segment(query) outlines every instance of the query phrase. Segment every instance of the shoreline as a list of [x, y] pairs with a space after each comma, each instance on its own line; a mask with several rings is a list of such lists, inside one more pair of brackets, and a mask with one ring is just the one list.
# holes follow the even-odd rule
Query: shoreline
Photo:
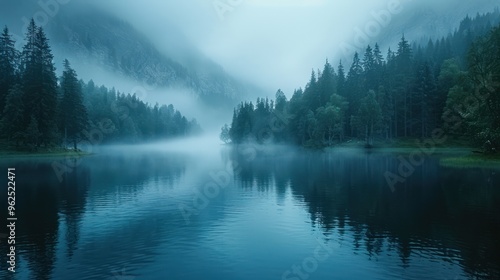
[[[467, 143], [458, 141], [453, 141], [447, 146], [442, 144], [431, 147], [433, 152], [428, 155], [438, 157], [441, 166], [460, 168], [500, 168], [500, 153], [490, 154], [483, 153], [481, 149]], [[340, 148], [357, 148], [372, 152], [387, 153], [391, 153], [401, 155], [409, 155], [416, 152], [422, 153], [422, 147], [416, 146], [417, 140], [415, 139], [411, 140], [396, 141], [392, 143], [383, 142], [375, 143], [373, 147], [367, 148], [365, 145], [364, 141], [356, 141], [348, 143], [343, 143], [333, 147], [326, 148], [326, 150]]]
[[445, 157], [440, 159], [440, 165], [447, 167], [460, 168], [500, 168], [500, 154], [474, 154], [473, 153], [463, 156], [454, 157], [454, 156]]
[[[449, 146], [439, 145], [432, 147], [432, 152], [427, 156], [434, 156], [439, 158], [440, 165], [447, 167], [464, 168], [482, 168], [486, 167], [495, 168], [500, 168], [500, 153], [493, 154], [473, 153], [479, 149], [465, 143], [455, 142]], [[358, 149], [373, 153], [387, 153], [407, 156], [413, 153], [423, 153], [420, 146], [416, 145], [416, 140], [408, 140], [404, 141], [396, 141], [392, 143], [384, 142], [375, 143], [373, 147], [367, 148], [364, 141], [351, 141], [328, 147], [321, 149], [325, 152], [333, 151], [344, 148], [351, 149]], [[46, 158], [63, 158], [67, 157], [78, 158], [89, 156], [95, 154], [79, 150], [57, 148], [47, 149], [34, 152], [9, 150], [0, 150], [0, 159], [21, 159], [25, 158], [29, 159]], [[231, 143], [224, 146], [234, 146]]]
[[76, 151], [71, 149], [65, 149], [57, 148], [55, 149], [51, 149], [43, 150], [32, 152], [25, 151], [5, 150], [0, 150], [0, 157], [3, 159], [9, 159], [30, 158], [53, 158], [76, 157], [83, 157], [92, 155], [93, 154], [79, 150]]

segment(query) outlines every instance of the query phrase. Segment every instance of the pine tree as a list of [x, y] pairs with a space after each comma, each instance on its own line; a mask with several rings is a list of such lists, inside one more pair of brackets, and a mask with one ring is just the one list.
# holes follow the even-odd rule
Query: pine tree
[[338, 68], [337, 90], [337, 94], [345, 98], [346, 96], [345, 88], [346, 84], [346, 76], [344, 67], [342, 63], [340, 60]]
[[395, 59], [395, 54], [391, 49], [391, 48], [388, 49], [387, 58], [386, 57], [387, 64], [388, 64], [394, 61]]
[[280, 89], [276, 92], [275, 97], [275, 108], [278, 112], [283, 113], [285, 110], [287, 102], [287, 99], [285, 95], [281, 89]]
[[228, 125], [226, 123], [221, 129], [220, 137], [221, 141], [222, 141], [227, 144], [231, 141], [230, 134], [230, 130]]
[[3, 116], [0, 121], [0, 131], [2, 134], [0, 136], [8, 141], [16, 144], [16, 146], [19, 146], [24, 137], [23, 120], [24, 107], [22, 99], [23, 93], [20, 85], [15, 85], [9, 92], [6, 99], [6, 104], [3, 111]]
[[435, 119], [435, 115], [432, 111], [437, 102], [436, 87], [432, 72], [428, 63], [425, 63], [419, 67], [412, 99], [412, 114], [414, 121], [413, 123], [418, 125], [420, 127], [416, 127], [416, 133], [413, 133], [413, 125], [411, 128], [412, 136], [419, 136], [422, 138], [429, 136], [431, 130], [438, 126], [438, 119]]
[[375, 131], [380, 124], [380, 122], [382, 119], [382, 112], [380, 106], [375, 97], [375, 92], [371, 90], [361, 101], [361, 104], [356, 118], [358, 123], [357, 122], [358, 129], [362, 130], [362, 132], [365, 136], [366, 144], [368, 146], [372, 146], [375, 134]]
[[77, 78], [76, 72], [72, 69], [68, 60], [64, 60], [64, 71], [61, 80], [62, 99], [60, 105], [60, 127], [64, 136], [66, 141], [72, 142], [75, 150], [77, 150], [77, 143], [79, 140], [81, 132], [87, 127], [88, 121], [87, 111], [83, 103], [82, 91], [81, 86]]
[[319, 99], [318, 87], [318, 83], [316, 74], [314, 70], [312, 70], [311, 75], [309, 82], [306, 86], [304, 92], [304, 97], [303, 97], [307, 104], [308, 108], [315, 110], [320, 106]]
[[[363, 93], [364, 88], [363, 75], [363, 69], [361, 61], [357, 52], [356, 52], [353, 58], [353, 62], [350, 69], [348, 73], [346, 86], [347, 96], [347, 101], [349, 102], [350, 106], [346, 113], [348, 119], [352, 118], [356, 113], [359, 109], [360, 103]], [[347, 130], [350, 131], [350, 136], [355, 136], [353, 127], [352, 126]], [[347, 123], [350, 125], [351, 121]]]
[[359, 57], [359, 55], [356, 51], [355, 55], [354, 53], [353, 62], [350, 69], [348, 73], [348, 79], [361, 75], [363, 71], [363, 69], [361, 61]]
[[375, 46], [373, 52], [374, 59], [375, 65], [379, 68], [384, 65], [384, 59], [382, 53], [381, 54], [380, 48], [378, 44], [375, 44]]
[[369, 46], [368, 46], [365, 52], [365, 54], [363, 60], [363, 64], [365, 80], [365, 90], [374, 90], [378, 88], [377, 77], [377, 66], [375, 57], [373, 53], [373, 49]]
[[30, 149], [30, 150], [34, 150], [38, 147], [38, 143], [40, 143], [40, 139], [39, 139], [42, 135], [42, 134], [39, 129], [37, 121], [33, 115], [30, 116], [30, 121], [28, 125], [28, 126], [24, 132], [24, 138], [26, 143]]
[[410, 46], [404, 35], [403, 35], [398, 45], [398, 51], [395, 59], [396, 73], [396, 83], [395, 87], [398, 94], [394, 97], [396, 105], [395, 108], [395, 114], [397, 115], [397, 119], [402, 120], [403, 133], [404, 137], [408, 137], [409, 120], [411, 120], [410, 107], [411, 109], [411, 97], [409, 90], [410, 80], [412, 76], [412, 51]]
[[327, 59], [322, 73], [318, 80], [319, 94], [319, 106], [324, 106], [330, 99], [333, 94], [336, 94], [336, 75], [334, 69], [328, 61]]
[[10, 89], [12, 89], [16, 82], [16, 76], [18, 56], [18, 52], [15, 48], [15, 43], [11, 36], [7, 27], [5, 27], [2, 34], [0, 36], [0, 118], [2, 114], [6, 103], [7, 94], [8, 96]]
[[35, 138], [39, 141], [35, 146], [39, 146], [43, 144], [47, 145], [56, 140], [54, 138], [56, 134], [54, 130], [55, 124], [55, 115], [57, 103], [57, 80], [53, 60], [53, 56], [47, 39], [43, 30], [37, 27], [33, 19], [32, 19], [28, 27], [26, 38], [26, 43], [23, 49], [21, 60], [21, 66], [24, 96], [23, 101], [25, 105], [24, 123], [26, 128], [30, 123], [33, 115], [37, 123], [37, 127], [41, 135]]
[[297, 144], [302, 145], [304, 144], [306, 135], [305, 117], [307, 112], [307, 105], [304, 99], [304, 95], [303, 91], [300, 87], [297, 91], [296, 89], [289, 103], [291, 117], [289, 125], [289, 131], [291, 134], [293, 139]]
[[[469, 63], [469, 77], [473, 81], [476, 96], [481, 96], [479, 105], [476, 109], [472, 106], [468, 106], [469, 108], [462, 109], [461, 111], [467, 111], [466, 119], [472, 133], [477, 140], [484, 142], [488, 141], [496, 148], [500, 147], [500, 51], [500, 27], [496, 27], [486, 38], [480, 40], [472, 46], [468, 57]], [[462, 105], [459, 107], [467, 107]]]
[[406, 74], [410, 72], [411, 70], [412, 49], [411, 48], [408, 41], [406, 39], [404, 35], [403, 35], [400, 42], [398, 44], [398, 48], [396, 56], [397, 60], [398, 69]]
[[366, 48], [363, 60], [363, 67], [365, 71], [370, 71], [374, 68], [375, 64], [376, 64], [375, 59], [373, 52], [373, 50], [369, 44], [367, 48]]
[[383, 85], [384, 78], [385, 72], [385, 62], [383, 56], [381, 52], [378, 44], [375, 44], [375, 47], [373, 51], [374, 63], [374, 72], [373, 74], [374, 78], [373, 78], [376, 85], [374, 88], [378, 88], [378, 87]]

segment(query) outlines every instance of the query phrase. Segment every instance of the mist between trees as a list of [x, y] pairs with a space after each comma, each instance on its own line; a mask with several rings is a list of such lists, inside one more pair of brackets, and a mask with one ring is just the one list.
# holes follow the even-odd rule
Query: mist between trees
[[79, 142], [90, 142], [92, 128], [97, 127], [106, 131], [106, 138], [99, 142], [106, 143], [113, 142], [132, 143], [184, 136], [199, 132], [200, 128], [195, 119], [190, 121], [171, 105], [150, 105], [138, 99], [135, 94], [126, 94], [101, 86], [96, 86], [92, 80], [86, 83], [78, 79], [68, 60], [64, 61], [62, 77], [58, 79], [55, 72], [54, 58], [48, 40], [42, 27], [38, 27], [32, 19], [27, 29], [24, 48], [20, 51], [15, 48], [15, 43], [6, 26], [0, 37], [0, 139], [9, 150], [21, 150], [34, 151], [42, 149], [46, 150], [58, 147], [71, 147], [76, 150]]
[[[286, 142], [308, 147], [326, 147], [352, 140], [363, 139], [368, 147], [378, 142], [389, 142], [401, 139], [429, 138], [435, 129], [442, 128], [447, 134], [471, 145], [484, 146], [487, 152], [494, 152], [500, 144], [500, 27], [500, 13], [498, 9], [491, 13], [465, 18], [455, 32], [438, 40], [430, 40], [425, 44], [411, 44], [403, 35], [395, 51], [389, 48], [385, 57], [378, 44], [367, 46], [364, 54], [355, 53], [350, 67], [347, 71], [341, 60], [336, 70], [327, 60], [322, 70], [312, 71], [309, 83], [303, 88], [297, 89], [289, 101], [281, 90], [277, 91], [275, 100], [258, 99], [256, 104], [244, 101], [234, 111], [231, 125], [222, 127], [221, 137], [223, 141], [239, 144], [247, 141], [268, 142]], [[272, 135], [264, 138], [256, 133], [272, 125], [275, 116], [282, 116], [283, 130], [273, 131]]]

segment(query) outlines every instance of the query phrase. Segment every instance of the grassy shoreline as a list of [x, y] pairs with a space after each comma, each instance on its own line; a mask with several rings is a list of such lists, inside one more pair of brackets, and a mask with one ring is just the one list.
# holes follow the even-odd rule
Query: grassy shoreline
[[487, 167], [500, 168], [500, 154], [495, 154], [490, 155], [482, 154], [471, 154], [463, 156], [455, 157], [451, 156], [449, 157], [445, 157], [440, 159], [440, 163], [442, 166], [460, 168], [476, 168]]
[[0, 158], [4, 159], [27, 158], [52, 158], [73, 157], [71, 158], [78, 157], [82, 157], [92, 155], [91, 153], [86, 152], [79, 150], [76, 151], [72, 149], [54, 148], [50, 149], [45, 149], [32, 152], [27, 151], [5, 150], [0, 150]]
[[[487, 167], [500, 168], [500, 153], [492, 154], [473, 153], [480, 150], [465, 142], [459, 141], [448, 141], [444, 143], [430, 147], [431, 151], [430, 155], [439, 157], [440, 164], [447, 167], [468, 168], [476, 168]], [[369, 148], [365, 148], [365, 141], [350, 141], [331, 147], [326, 148], [325, 151], [332, 150], [339, 148], [349, 148], [362, 149], [376, 153], [390, 153], [398, 155], [408, 156], [414, 153], [423, 153], [422, 147], [417, 144], [419, 140], [413, 139], [407, 139], [388, 142], [375, 142], [373, 147]], [[66, 158], [64, 157], [78, 158], [92, 155], [94, 154], [78, 150], [59, 148], [53, 148], [49, 149], [44, 149], [33, 152], [0, 149], [0, 159], [32, 158], [30, 159], [40, 158]]]
[[[363, 149], [374, 152], [390, 152], [404, 154], [408, 154], [423, 151], [421, 150], [431, 151], [429, 153], [434, 155], [444, 153], [442, 152], [451, 153], [464, 153], [471, 152], [478, 149], [466, 143], [454, 141], [449, 143], [424, 145], [419, 139], [407, 139], [409, 140], [386, 141], [377, 141], [370, 147], [366, 147], [366, 142], [359, 140], [350, 141], [326, 148], [328, 150], [338, 148], [352, 148]], [[434, 142], [426, 142], [430, 144]]]
[[327, 148], [327, 149], [344, 148], [353, 148], [366, 149], [367, 151], [379, 153], [390, 153], [407, 156], [413, 153], [423, 153], [422, 149], [429, 148], [431, 152], [430, 155], [439, 157], [440, 164], [447, 167], [464, 168], [482, 168], [486, 167], [495, 168], [500, 168], [500, 153], [492, 154], [486, 154], [482, 153], [480, 148], [475, 147], [466, 141], [456, 140], [449, 140], [439, 144], [429, 147], [422, 147], [417, 144], [422, 142], [417, 139], [404, 139], [406, 140], [384, 141], [375, 142], [372, 148], [365, 148], [365, 141], [352, 141], [340, 144], [334, 147]]

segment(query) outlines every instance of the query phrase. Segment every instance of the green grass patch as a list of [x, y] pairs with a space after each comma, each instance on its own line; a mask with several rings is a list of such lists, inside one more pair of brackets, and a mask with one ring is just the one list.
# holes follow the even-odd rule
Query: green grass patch
[[86, 152], [79, 150], [68, 149], [60, 148], [49, 148], [45, 149], [41, 149], [36, 151], [27, 151], [5, 150], [0, 150], [0, 158], [4, 159], [9, 158], [41, 158], [64, 157], [80, 157], [92, 155], [91, 153]]
[[[431, 155], [447, 155], [460, 156], [468, 154], [474, 149], [470, 143], [466, 141], [450, 139], [441, 144], [436, 143], [430, 139], [426, 140], [423, 140], [411, 138], [402, 139], [383, 141], [379, 140], [374, 142], [373, 146], [369, 148], [366, 148], [366, 142], [361, 140], [352, 140], [337, 145], [331, 148], [334, 149], [337, 147], [346, 148], [357, 148], [376, 153], [390, 153], [400, 155], [409, 155], [413, 153], [425, 153]], [[423, 143], [432, 143], [432, 146], [427, 145], [423, 145]]]
[[469, 148], [474, 145], [467, 140], [452, 138], [448, 138], [444, 141], [442, 143], [438, 143], [431, 138], [427, 139], [409, 138], [401, 138], [396, 140], [386, 141], [376, 141], [374, 144], [375, 147], [386, 148], [420, 148], [418, 144], [427, 143], [431, 143], [437, 148]]
[[[420, 145], [423, 143], [432, 143], [435, 148], [444, 148], [463, 149], [468, 148], [470, 149], [473, 145], [468, 140], [453, 138], [449, 138], [442, 142], [444, 143], [437, 143], [432, 139], [405, 138], [397, 138], [399, 139], [387, 140], [376, 140], [374, 141], [372, 149], [420, 149]], [[335, 147], [350, 147], [363, 148], [366, 146], [366, 142], [362, 140], [356, 139], [352, 139], [345, 142], [335, 145]]]
[[482, 154], [471, 154], [463, 156], [453, 157], [445, 157], [440, 159], [440, 164], [447, 167], [466, 168], [482, 168], [486, 167], [493, 168], [500, 168], [500, 154], [495, 154], [490, 155]]

